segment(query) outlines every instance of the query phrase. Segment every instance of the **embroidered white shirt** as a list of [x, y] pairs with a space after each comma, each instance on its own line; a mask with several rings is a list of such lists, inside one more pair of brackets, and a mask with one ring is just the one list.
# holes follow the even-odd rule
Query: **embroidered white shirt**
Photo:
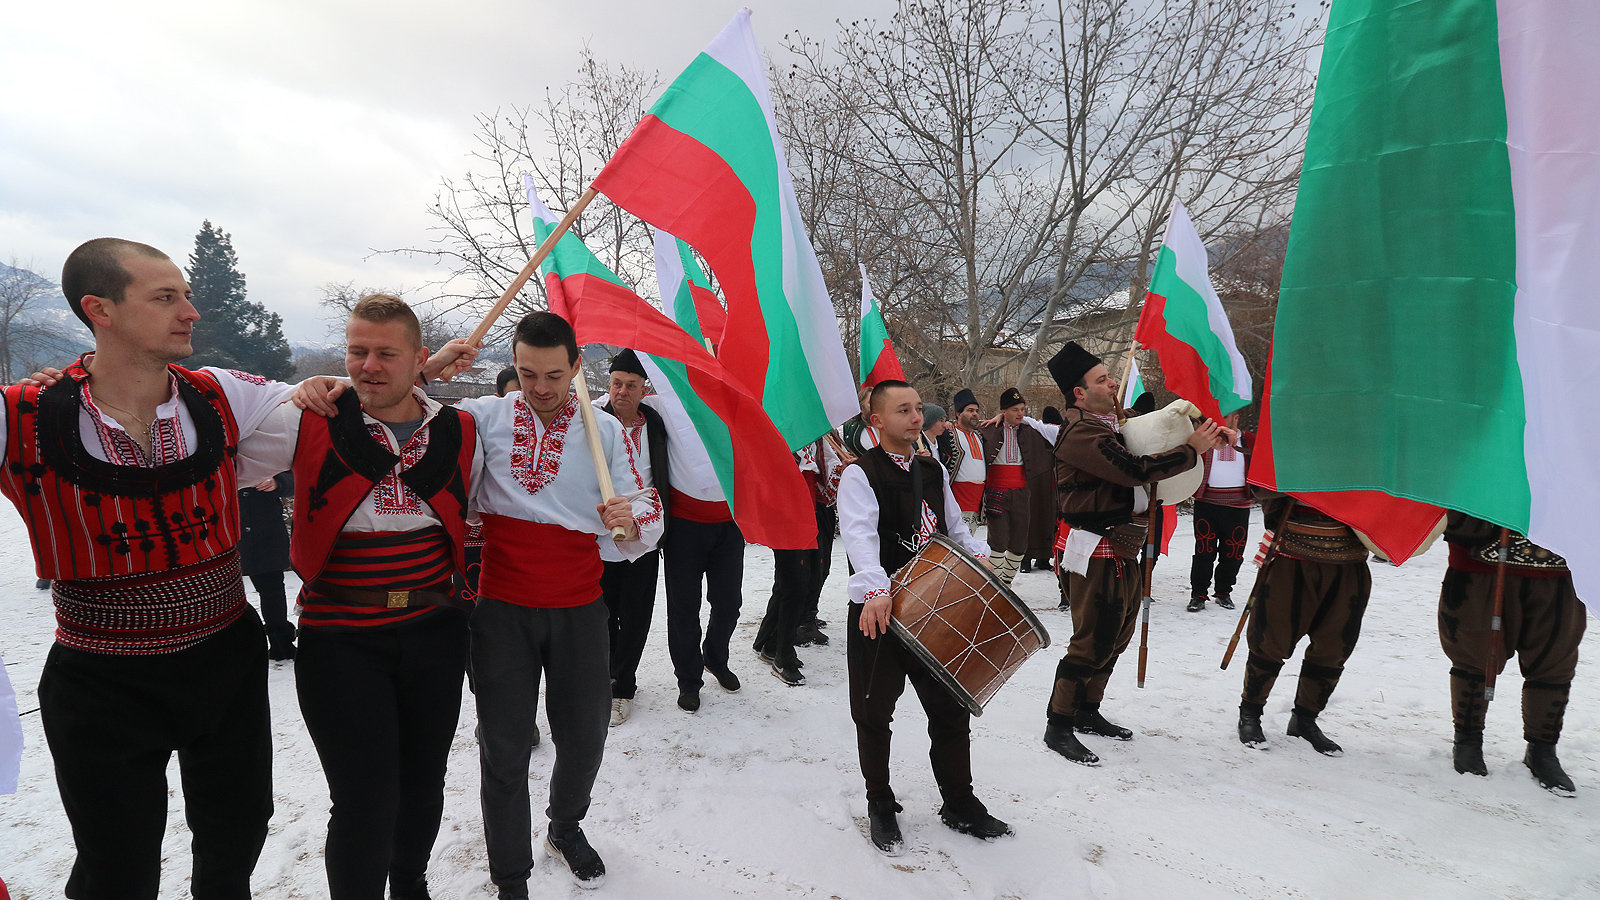
[[962, 444], [964, 454], [953, 480], [957, 482], [982, 484], [986, 482], [986, 467], [981, 435], [977, 432], [955, 427], [953, 429], [956, 441]]
[[[847, 591], [850, 602], [863, 603], [870, 596], [887, 593], [890, 588], [889, 574], [883, 569], [879, 554], [880, 548], [878, 532], [879, 508], [876, 496], [862, 467], [853, 465], [845, 469], [840, 482], [837, 504], [841, 538], [854, 572], [849, 578]], [[980, 559], [989, 555], [988, 545], [971, 534], [961, 516], [961, 510], [951, 491], [949, 474], [941, 468], [941, 482], [945, 522], [950, 540]], [[909, 458], [890, 454], [897, 464], [909, 470]], [[924, 504], [924, 523], [932, 516], [926, 498]], [[925, 526], [919, 541], [925, 542], [932, 529]]]
[[[413, 395], [423, 408], [423, 421], [402, 449], [396, 450], [397, 437], [389, 425], [363, 413], [363, 420], [378, 443], [402, 459], [359, 503], [341, 530], [346, 533], [393, 532], [413, 531], [442, 524], [434, 510], [397, 476], [421, 460], [428, 446], [431, 423], [443, 406], [414, 386]], [[241, 485], [252, 484], [290, 468], [298, 441], [303, 412], [291, 403], [284, 403], [271, 413], [251, 437], [241, 442], [238, 463]], [[481, 441], [475, 446], [472, 471], [465, 473], [469, 495], [476, 483], [475, 474], [481, 465], [483, 449]]]
[[[650, 467], [650, 446], [646, 420], [642, 413], [637, 415], [633, 424], [621, 426], [624, 445], [629, 457], [629, 463], [634, 475], [636, 488], [654, 488], [653, 473]], [[606, 533], [599, 537], [600, 553], [602, 560], [608, 562], [626, 561], [627, 557], [620, 551], [610, 534]], [[611, 413], [604, 412], [602, 408], [609, 399], [603, 395], [592, 400], [597, 416], [609, 416], [616, 419]]]
[[[512, 391], [504, 397], [491, 396], [462, 400], [457, 407], [474, 415], [483, 455], [479, 476], [474, 478], [475, 508], [482, 513], [508, 516], [596, 535], [597, 542], [605, 530], [596, 508], [602, 502], [597, 477], [576, 399], [572, 397], [546, 428], [538, 416], [522, 399], [521, 391]], [[616, 492], [630, 500], [639, 529], [638, 540], [615, 544], [622, 556], [630, 561], [643, 555], [658, 544], [663, 528], [660, 503], [653, 488], [643, 487], [633, 475], [619, 422], [609, 415], [596, 415], [596, 428]]]

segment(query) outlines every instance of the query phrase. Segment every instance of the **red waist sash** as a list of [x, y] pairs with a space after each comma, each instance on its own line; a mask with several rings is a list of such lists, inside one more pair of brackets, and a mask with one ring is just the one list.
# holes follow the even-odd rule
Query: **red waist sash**
[[985, 485], [980, 482], [969, 482], [953, 481], [951, 485], [952, 494], [963, 512], [977, 512], [981, 505]]
[[700, 523], [722, 523], [734, 521], [727, 502], [699, 500], [674, 488], [672, 492], [672, 502], [671, 513], [673, 517]]
[[997, 463], [988, 467], [988, 486], [992, 489], [1000, 490], [1019, 489], [1027, 487], [1023, 466], [1019, 465]]
[[513, 517], [483, 514], [484, 544], [478, 596], [525, 607], [542, 608], [570, 608], [587, 604], [601, 597], [600, 580], [603, 570], [596, 535], [573, 531], [557, 525], [533, 522]]

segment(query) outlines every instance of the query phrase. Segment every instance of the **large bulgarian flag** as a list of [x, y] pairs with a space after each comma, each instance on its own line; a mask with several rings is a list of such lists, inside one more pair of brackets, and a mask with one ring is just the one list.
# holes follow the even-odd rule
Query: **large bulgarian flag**
[[841, 340], [836, 313], [813, 248], [805, 232], [776, 123], [765, 73], [766, 63], [751, 31], [749, 10], [743, 10], [664, 92], [592, 185], [637, 217], [686, 241], [707, 260], [726, 298], [728, 319], [718, 355], [729, 370], [756, 394], [793, 449], [808, 444], [859, 412], [853, 377]]
[[710, 287], [710, 282], [687, 244], [661, 229], [655, 229], [654, 244], [658, 280], [662, 293], [662, 308], [665, 313], [693, 336], [714, 346], [721, 344], [727, 321], [727, 314], [720, 300]]
[[862, 297], [859, 327], [860, 337], [859, 369], [862, 388], [871, 387], [885, 380], [905, 380], [905, 375], [892, 346], [882, 314], [869, 283], [866, 268], [861, 265]]
[[[805, 549], [817, 546], [813, 502], [786, 443], [757, 401], [739, 387], [701, 342], [633, 292], [593, 254], [575, 234], [565, 233], [542, 264], [551, 310], [572, 323], [579, 345], [595, 343], [626, 347], [649, 356], [666, 377], [657, 390], [670, 389], [687, 409], [735, 518], [747, 540], [777, 549]], [[529, 176], [523, 177], [538, 241], [543, 242], [560, 221], [541, 201]]]
[[1134, 337], [1139, 343], [1158, 352], [1166, 388], [1199, 407], [1205, 417], [1221, 422], [1222, 416], [1248, 406], [1252, 398], [1252, 378], [1238, 349], [1228, 318], [1208, 275], [1208, 253], [1182, 202], [1174, 203]]
[[1278, 306], [1270, 396], [1276, 483], [1298, 493], [1369, 489], [1464, 511], [1516, 530], [1569, 559], [1580, 596], [1600, 598], [1600, 541], [1595, 540], [1594, 512], [1600, 505], [1600, 429], [1586, 407], [1600, 376], [1600, 64], [1600, 3], [1585, 0], [1343, 0], [1331, 12]]

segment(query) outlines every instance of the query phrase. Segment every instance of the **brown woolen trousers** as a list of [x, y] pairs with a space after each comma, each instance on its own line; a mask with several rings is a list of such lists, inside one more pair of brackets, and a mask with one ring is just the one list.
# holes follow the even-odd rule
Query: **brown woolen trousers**
[[1292, 656], [1301, 637], [1310, 638], [1301, 666], [1295, 707], [1316, 714], [1324, 709], [1357, 642], [1371, 589], [1371, 577], [1366, 561], [1339, 564], [1315, 562], [1280, 556], [1271, 562], [1260, 585], [1247, 629], [1248, 656], [1242, 695], [1243, 704], [1259, 708], [1267, 701], [1284, 661]]
[[[1530, 578], [1508, 573], [1505, 580], [1502, 614], [1504, 649], [1496, 671], [1503, 671], [1512, 654], [1517, 657], [1523, 678], [1522, 703], [1525, 740], [1553, 743], [1560, 738], [1570, 685], [1576, 670], [1580, 644], [1586, 628], [1586, 609], [1575, 593], [1570, 575], [1553, 578]], [[1449, 568], [1442, 585], [1438, 615], [1441, 646], [1451, 662], [1452, 713], [1456, 731], [1468, 734], [1482, 734], [1487, 705], [1483, 695], [1496, 574], [1463, 571]]]
[[1050, 721], [1068, 725], [1078, 709], [1097, 709], [1101, 702], [1114, 666], [1131, 641], [1138, 618], [1142, 593], [1142, 571], [1136, 562], [1123, 559], [1091, 558], [1085, 575], [1068, 573], [1068, 600], [1072, 613], [1073, 632], [1066, 654], [1059, 663], [1049, 708]]

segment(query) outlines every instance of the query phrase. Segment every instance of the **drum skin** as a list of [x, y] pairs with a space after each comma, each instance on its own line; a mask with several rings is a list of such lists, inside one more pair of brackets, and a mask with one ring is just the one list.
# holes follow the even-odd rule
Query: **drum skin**
[[919, 554], [891, 578], [892, 617], [889, 629], [920, 659], [973, 715], [981, 715], [986, 704], [1032, 654], [1050, 645], [1050, 635], [1028, 607], [985, 566], [942, 535], [935, 535]]
[[[1130, 418], [1121, 424], [1121, 433], [1130, 452], [1138, 457], [1168, 452], [1182, 445], [1194, 431], [1190, 416], [1199, 414], [1198, 408], [1187, 401], [1179, 399], [1159, 410]], [[1156, 494], [1162, 504], [1175, 505], [1191, 498], [1201, 488], [1204, 475], [1204, 467], [1198, 463], [1189, 470], [1156, 483]]]

